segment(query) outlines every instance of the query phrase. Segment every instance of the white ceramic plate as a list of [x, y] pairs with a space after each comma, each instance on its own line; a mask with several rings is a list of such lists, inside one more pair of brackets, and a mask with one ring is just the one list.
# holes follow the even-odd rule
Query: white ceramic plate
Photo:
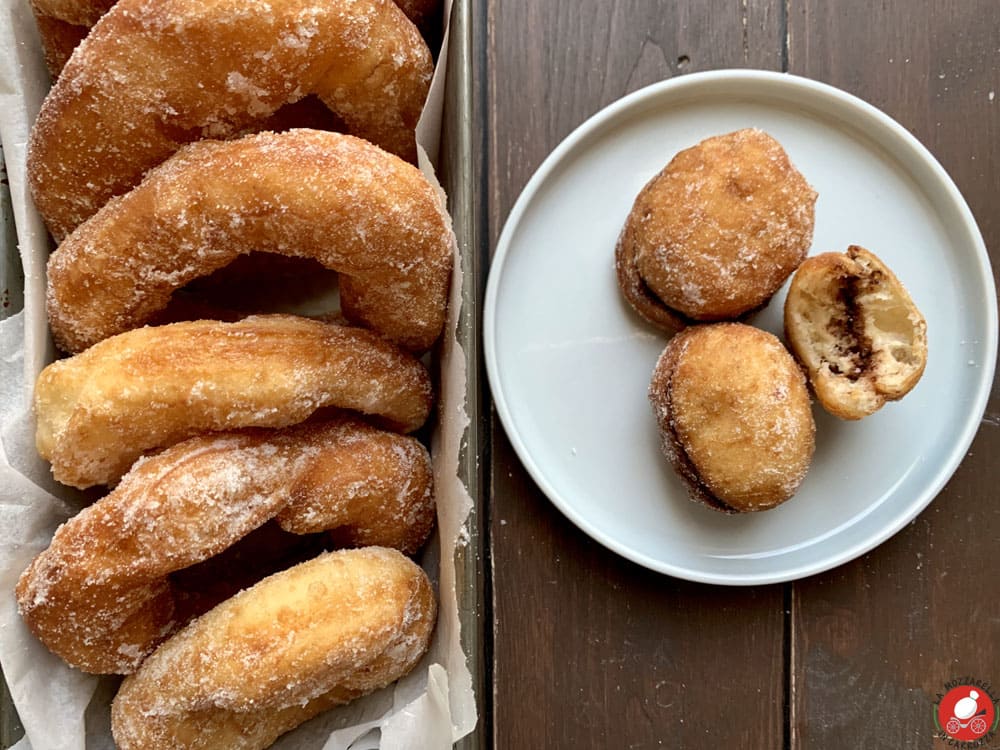
[[[829, 86], [782, 74], [753, 71], [718, 71], [680, 77], [643, 89], [609, 106], [578, 128], [546, 160], [521, 194], [502, 233], [487, 287], [484, 334], [487, 369], [498, 413], [521, 460], [541, 489], [564, 514], [594, 539], [643, 566], [682, 578], [722, 584], [753, 584], [792, 580], [846, 562], [882, 542], [909, 522], [932, 500], [959, 465], [979, 425], [991, 385], [997, 346], [996, 298], [986, 249], [969, 209], [942, 167], [904, 128], [868, 104]], [[908, 288], [928, 322], [929, 360], [923, 379], [906, 398], [857, 423], [838, 421], [816, 407], [817, 447], [812, 467], [796, 496], [775, 511], [731, 517], [692, 504], [659, 449], [655, 424], [646, 397], [651, 370], [666, 341], [634, 315], [618, 292], [613, 267], [614, 243], [637, 192], [676, 152], [707, 137], [753, 125], [774, 135], [819, 194], [812, 254], [860, 243], [882, 257]], [[753, 323], [780, 335], [784, 288]]]

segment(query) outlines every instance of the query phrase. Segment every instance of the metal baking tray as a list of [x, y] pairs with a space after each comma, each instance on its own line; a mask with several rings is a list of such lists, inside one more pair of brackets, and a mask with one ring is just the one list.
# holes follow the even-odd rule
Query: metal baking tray
[[[487, 618], [484, 512], [480, 504], [483, 493], [484, 442], [488, 434], [481, 384], [480, 321], [479, 305], [487, 260], [479, 232], [479, 190], [476, 160], [482, 155], [472, 129], [474, 108], [472, 0], [453, 0], [443, 126], [438, 175], [448, 196], [463, 267], [463, 303], [456, 336], [465, 353], [467, 372], [467, 410], [470, 422], [463, 440], [458, 473], [475, 502], [468, 523], [468, 543], [456, 551], [456, 579], [463, 645], [473, 680], [479, 719], [476, 730], [454, 745], [460, 750], [481, 750], [488, 747], [485, 703], [489, 700], [485, 643]], [[19, 259], [9, 191], [0, 150], [0, 320], [19, 311], [23, 304], [23, 275]], [[4, 680], [0, 680], [0, 748], [7, 749], [24, 735]]]

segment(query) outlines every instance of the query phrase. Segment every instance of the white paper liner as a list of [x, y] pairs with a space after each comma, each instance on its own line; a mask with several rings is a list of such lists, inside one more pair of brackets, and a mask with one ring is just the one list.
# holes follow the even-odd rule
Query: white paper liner
[[[108, 709], [118, 679], [89, 676], [67, 666], [31, 636], [16, 611], [13, 589], [22, 570], [48, 543], [57, 526], [81, 507], [70, 492], [56, 484], [34, 448], [34, 425], [30, 413], [30, 395], [36, 375], [54, 356], [44, 310], [44, 265], [50, 248], [47, 233], [28, 196], [25, 174], [25, 151], [31, 125], [50, 84], [28, 0], [0, 0], [0, 137], [7, 166], [14, 217], [25, 278], [25, 311], [0, 323], [0, 661], [26, 734], [13, 750], [113, 750]], [[430, 650], [418, 667], [394, 686], [324, 714], [278, 740], [275, 750], [431, 750], [448, 747], [475, 728], [477, 716], [471, 677], [461, 645], [454, 552], [467, 539], [464, 527], [473, 502], [457, 474], [461, 441], [467, 425], [465, 358], [456, 336], [461, 303], [461, 265], [456, 258], [440, 365], [441, 376], [440, 413], [432, 441], [439, 530], [420, 561], [439, 586], [439, 618]], [[432, 166], [439, 148], [449, 33], [447, 27], [428, 102], [417, 129], [421, 167], [437, 185]], [[452, 0], [445, 0], [445, 19], [450, 18]]]

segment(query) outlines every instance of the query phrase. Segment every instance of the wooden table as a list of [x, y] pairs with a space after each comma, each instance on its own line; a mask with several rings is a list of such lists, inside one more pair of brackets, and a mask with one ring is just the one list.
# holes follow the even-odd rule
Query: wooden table
[[[967, 458], [941, 495], [906, 529], [861, 559], [794, 584], [733, 588], [692, 584], [647, 571], [602, 548], [571, 524], [546, 499], [525, 473], [494, 415], [488, 430], [488, 489], [485, 508], [491, 580], [492, 638], [487, 637], [488, 695], [483, 731], [497, 749], [560, 748], [927, 748], [945, 745], [933, 737], [932, 706], [947, 680], [968, 674], [1000, 686], [1000, 591], [994, 557], [1000, 538], [1000, 400], [995, 386], [989, 409]], [[507, 214], [524, 184], [550, 150], [577, 125], [606, 104], [649, 83], [695, 71], [729, 67], [751, 67], [790, 72], [830, 83], [870, 101], [910, 129], [939, 159], [964, 193], [1000, 268], [1000, 97], [1000, 11], [996, 0], [505, 0], [477, 0], [473, 3], [480, 144], [484, 244], [492, 251]]]

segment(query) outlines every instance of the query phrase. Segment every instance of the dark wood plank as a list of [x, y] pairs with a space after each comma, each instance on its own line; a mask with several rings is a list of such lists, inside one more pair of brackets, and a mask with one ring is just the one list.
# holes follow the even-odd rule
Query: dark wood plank
[[[792, 614], [792, 748], [810, 749], [860, 747], [932, 747], [932, 705], [947, 680], [968, 674], [1000, 686], [1000, 588], [992, 560], [1000, 534], [1000, 508], [995, 500], [1000, 477], [1000, 395], [994, 385], [994, 397], [973, 448], [948, 487], [916, 521], [889, 542], [858, 561], [795, 585]], [[1000, 167], [1000, 8], [994, 0], [952, 0], [935, 2], [844, 0], [792, 0], [789, 18], [789, 70], [845, 88], [890, 113], [923, 141], [951, 173], [977, 216], [996, 268], [1000, 262], [1000, 216], [995, 209]]]
[[[490, 519], [494, 601], [494, 735], [496, 748], [600, 748], [709, 747], [776, 748], [783, 742], [783, 594], [781, 586], [750, 590], [703, 587], [648, 572], [612, 554], [580, 532], [549, 503], [524, 472], [496, 420], [492, 436]], [[782, 31], [781, 2], [688, 1], [675, 3], [583, 1], [559, 3], [507, 0], [488, 3], [489, 219], [493, 244], [518, 193], [545, 155], [574, 127], [607, 103], [648, 83], [687, 71], [733, 66], [780, 67]]]

